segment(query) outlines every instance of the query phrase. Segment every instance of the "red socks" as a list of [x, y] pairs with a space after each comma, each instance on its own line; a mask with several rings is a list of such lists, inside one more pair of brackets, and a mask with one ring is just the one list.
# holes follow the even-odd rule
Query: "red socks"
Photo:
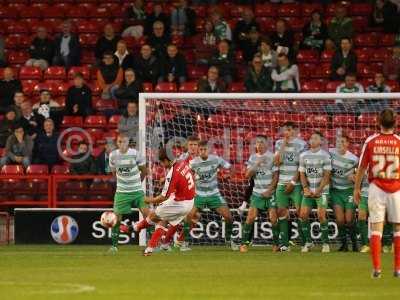
[[147, 228], [154, 224], [150, 219], [146, 218], [143, 219], [139, 222], [135, 224], [135, 229], [138, 233], [139, 232], [143, 229]]
[[157, 247], [159, 242], [161, 238], [165, 233], [167, 231], [165, 227], [159, 226], [157, 224], [156, 229], [153, 233], [150, 240], [149, 239], [148, 247], [152, 248], [156, 248]]
[[400, 232], [394, 232], [393, 236], [394, 248], [394, 271], [400, 272]]
[[178, 228], [178, 226], [174, 226], [170, 225], [167, 232], [165, 236], [165, 241], [163, 242], [168, 243], [170, 243], [173, 238], [173, 237], [176, 232]]
[[375, 271], [381, 271], [381, 250], [382, 246], [381, 243], [382, 233], [381, 233], [377, 231], [374, 231], [371, 233], [370, 242], [371, 255], [373, 267]]

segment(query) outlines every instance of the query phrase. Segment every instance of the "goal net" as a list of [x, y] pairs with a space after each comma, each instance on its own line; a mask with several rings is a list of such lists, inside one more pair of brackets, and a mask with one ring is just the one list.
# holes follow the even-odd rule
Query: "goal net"
[[[298, 138], [308, 141], [314, 129], [320, 131], [324, 137], [323, 147], [327, 150], [335, 147], [336, 139], [344, 133], [350, 137], [351, 141], [350, 151], [359, 156], [363, 142], [370, 135], [377, 131], [376, 118], [378, 112], [386, 107], [398, 108], [400, 93], [337, 94], [333, 93], [320, 94], [220, 94], [149, 93], [140, 95], [139, 113], [140, 123], [140, 136], [139, 147], [141, 152], [145, 154], [150, 172], [146, 184], [146, 191], [148, 195], [158, 194], [162, 188], [166, 172], [158, 162], [158, 149], [162, 146], [167, 147], [175, 158], [186, 151], [186, 141], [189, 136], [196, 136], [209, 142], [210, 152], [219, 155], [233, 165], [230, 177], [224, 172], [219, 173], [219, 190], [231, 209], [234, 220], [233, 232], [236, 239], [240, 239], [241, 225], [245, 221], [246, 213], [242, 216], [238, 213], [237, 209], [247, 197], [249, 182], [245, 177], [246, 163], [250, 155], [255, 149], [255, 137], [260, 134], [267, 137], [269, 150], [274, 151], [275, 142], [281, 138], [284, 123], [290, 121], [296, 125]], [[216, 212], [207, 209], [202, 212], [201, 218], [191, 232], [191, 240], [193, 244], [223, 244], [225, 235], [225, 225]], [[261, 213], [254, 226], [254, 243], [267, 244], [272, 241], [271, 227], [265, 213]], [[330, 238], [335, 241], [337, 235], [337, 229], [331, 209], [328, 214], [329, 218]], [[312, 224], [313, 232], [312, 237], [318, 242], [320, 235], [318, 222], [314, 211]], [[299, 235], [295, 223], [292, 228], [292, 239]], [[292, 207], [291, 213], [294, 218], [295, 212]]]

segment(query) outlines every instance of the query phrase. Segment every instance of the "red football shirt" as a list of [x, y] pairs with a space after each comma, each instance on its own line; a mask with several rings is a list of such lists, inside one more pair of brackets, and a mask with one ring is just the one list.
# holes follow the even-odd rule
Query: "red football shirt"
[[368, 169], [368, 178], [370, 183], [373, 183], [386, 192], [393, 193], [400, 190], [400, 136], [393, 134], [383, 134], [379, 133], [371, 136], [365, 141], [360, 158], [360, 166]]
[[179, 161], [173, 164], [166, 177], [165, 184], [162, 193], [163, 196], [168, 198], [172, 194], [174, 194], [174, 200], [178, 201], [191, 200], [195, 197], [195, 190], [194, 177], [188, 163], [184, 159], [183, 161]]

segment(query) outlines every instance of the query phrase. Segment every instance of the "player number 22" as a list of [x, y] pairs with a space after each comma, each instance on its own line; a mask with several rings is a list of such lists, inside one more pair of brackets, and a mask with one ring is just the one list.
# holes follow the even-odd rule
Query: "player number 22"
[[399, 156], [391, 155], [373, 155], [373, 161], [376, 163], [373, 168], [372, 171], [375, 178], [395, 179], [399, 179], [399, 175], [398, 171], [400, 166], [400, 161]]

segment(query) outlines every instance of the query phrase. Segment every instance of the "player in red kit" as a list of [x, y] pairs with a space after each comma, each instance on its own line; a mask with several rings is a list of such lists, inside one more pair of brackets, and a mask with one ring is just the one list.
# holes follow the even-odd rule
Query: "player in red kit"
[[[194, 176], [187, 162], [184, 160], [173, 163], [169, 158], [165, 149], [161, 149], [159, 157], [161, 164], [165, 167], [170, 169], [166, 177], [164, 187], [161, 194], [156, 197], [146, 197], [145, 202], [149, 204], [159, 204], [155, 210], [150, 213], [148, 217], [139, 222], [134, 225], [134, 230], [138, 232], [143, 229], [155, 224], [156, 229], [152, 235], [144, 252], [145, 257], [150, 255], [157, 246], [162, 236], [166, 234], [166, 241], [170, 240], [176, 231], [176, 227], [188, 214], [192, 209], [194, 204], [195, 188]], [[168, 222], [171, 226], [167, 229]]]
[[394, 233], [394, 276], [400, 278], [400, 136], [394, 134], [394, 129], [396, 125], [396, 113], [391, 109], [385, 109], [380, 113], [378, 121], [380, 128], [380, 132], [369, 137], [365, 142], [363, 147], [355, 182], [354, 197], [354, 201], [358, 206], [361, 196], [361, 184], [365, 173], [368, 169], [368, 179], [370, 184], [368, 194], [368, 207], [371, 223], [371, 230], [370, 245], [373, 268], [372, 277], [377, 278], [381, 277], [381, 241], [385, 217], [386, 214], [388, 222], [393, 223]]

